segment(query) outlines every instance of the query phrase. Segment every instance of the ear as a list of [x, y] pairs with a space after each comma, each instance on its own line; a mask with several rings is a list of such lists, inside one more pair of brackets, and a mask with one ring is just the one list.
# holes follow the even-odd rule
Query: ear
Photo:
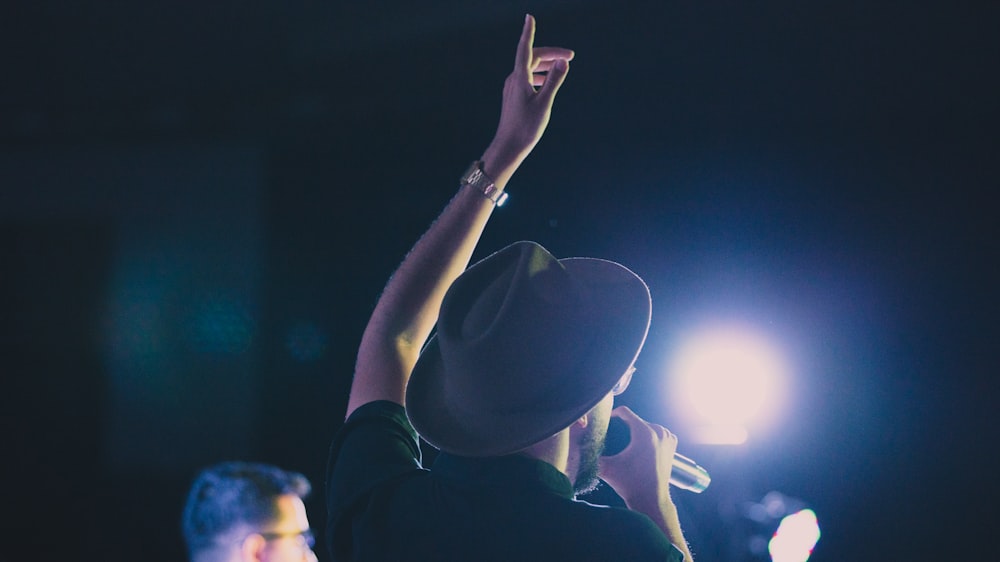
[[578, 429], [583, 429], [587, 427], [589, 423], [589, 412], [575, 421], [573, 425]]
[[243, 542], [241, 546], [241, 556], [240, 560], [243, 562], [259, 562], [264, 560], [264, 552], [267, 542], [260, 534], [255, 533], [248, 536]]

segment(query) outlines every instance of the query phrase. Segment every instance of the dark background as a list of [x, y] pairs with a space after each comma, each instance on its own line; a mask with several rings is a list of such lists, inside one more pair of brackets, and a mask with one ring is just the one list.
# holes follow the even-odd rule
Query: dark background
[[318, 490], [308, 505], [314, 528], [326, 521], [321, 498], [327, 442], [342, 420], [357, 342], [384, 281], [455, 189], [457, 177], [491, 139], [524, 12], [537, 15], [537, 44], [568, 46], [578, 51], [545, 137], [508, 187], [512, 200], [494, 216], [478, 255], [518, 239], [536, 239], [559, 256], [592, 255], [625, 262], [648, 280], [654, 299], [653, 327], [633, 387], [621, 399], [648, 418], [682, 429], [662, 397], [662, 366], [685, 330], [703, 318], [732, 318], [765, 328], [788, 351], [795, 368], [777, 424], [738, 447], [713, 448], [682, 441], [682, 449], [712, 471], [714, 484], [703, 494], [676, 493], [693, 549], [701, 560], [740, 560], [754, 529], [740, 507], [775, 489], [814, 508], [823, 532], [813, 560], [982, 559], [991, 547], [998, 487], [996, 381], [998, 250], [995, 193], [999, 181], [997, 88], [1000, 6], [995, 2], [547, 2], [22, 2], [6, 6], [0, 21], [0, 354], [5, 519], [0, 560], [182, 560], [178, 521], [186, 487], [200, 466], [232, 458], [260, 460], [303, 471]]

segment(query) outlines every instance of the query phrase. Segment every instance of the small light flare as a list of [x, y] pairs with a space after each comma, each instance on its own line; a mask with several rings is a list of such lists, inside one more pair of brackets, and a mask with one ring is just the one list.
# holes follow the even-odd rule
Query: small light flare
[[774, 535], [768, 544], [768, 549], [772, 562], [806, 562], [810, 556], [821, 535], [815, 512], [810, 509], [803, 509], [782, 519]]

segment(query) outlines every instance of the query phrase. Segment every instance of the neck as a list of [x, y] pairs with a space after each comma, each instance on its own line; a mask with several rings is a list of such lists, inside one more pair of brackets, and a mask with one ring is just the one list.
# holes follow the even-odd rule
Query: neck
[[573, 481], [576, 471], [570, 469], [570, 433], [568, 428], [552, 436], [523, 450], [519, 454], [543, 461], [553, 466]]

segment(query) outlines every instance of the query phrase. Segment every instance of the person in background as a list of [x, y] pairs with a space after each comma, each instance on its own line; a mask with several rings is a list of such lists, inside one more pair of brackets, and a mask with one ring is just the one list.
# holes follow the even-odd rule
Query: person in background
[[244, 462], [225, 462], [205, 468], [198, 474], [189, 491], [182, 517], [182, 531], [191, 562], [266, 562], [317, 561], [313, 548], [314, 541], [303, 501], [311, 491], [311, 484], [304, 475], [267, 464]]

